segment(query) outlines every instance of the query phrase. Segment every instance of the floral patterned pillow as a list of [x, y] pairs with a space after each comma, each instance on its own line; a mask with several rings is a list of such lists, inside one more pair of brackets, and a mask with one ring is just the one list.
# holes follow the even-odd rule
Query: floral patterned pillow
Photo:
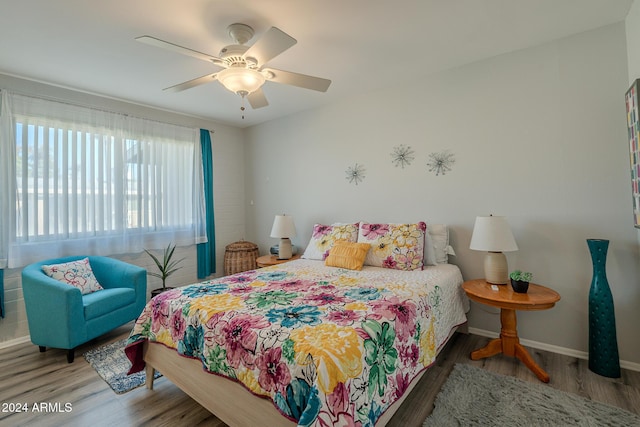
[[336, 241], [341, 240], [351, 242], [356, 242], [358, 237], [358, 223], [352, 224], [335, 224], [331, 225], [315, 224], [310, 241], [302, 257], [306, 259], [323, 260], [327, 258], [329, 251]]
[[42, 270], [50, 277], [61, 282], [63, 282], [80, 289], [82, 294], [87, 294], [104, 289], [98, 282], [91, 268], [88, 257], [80, 260], [65, 263], [48, 265], [43, 265]]
[[366, 265], [402, 270], [422, 270], [424, 265], [424, 251], [426, 227], [425, 221], [414, 224], [386, 224], [360, 223], [358, 238], [358, 242], [371, 244], [371, 248], [368, 253], [365, 261]]

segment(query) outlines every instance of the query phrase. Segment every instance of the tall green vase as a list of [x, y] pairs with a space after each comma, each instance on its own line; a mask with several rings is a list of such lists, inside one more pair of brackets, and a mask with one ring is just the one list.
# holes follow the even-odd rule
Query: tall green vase
[[593, 274], [589, 296], [589, 370], [606, 377], [615, 378], [621, 377], [617, 342], [613, 299], [606, 274], [606, 259], [609, 240], [599, 239], [586, 239], [590, 251], [593, 265]]

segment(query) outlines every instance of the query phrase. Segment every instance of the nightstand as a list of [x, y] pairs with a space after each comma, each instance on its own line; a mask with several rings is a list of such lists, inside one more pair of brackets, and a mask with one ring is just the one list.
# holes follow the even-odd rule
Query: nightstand
[[276, 255], [264, 255], [257, 258], [256, 261], [258, 267], [261, 268], [270, 266], [280, 264], [294, 260], [299, 259], [302, 255], [297, 254], [292, 256], [292, 258], [288, 259], [278, 259]]
[[546, 383], [550, 380], [549, 376], [534, 360], [525, 348], [520, 344], [517, 329], [516, 310], [543, 310], [551, 308], [560, 300], [560, 295], [553, 290], [544, 286], [530, 283], [527, 293], [515, 293], [510, 284], [502, 285], [491, 285], [483, 279], [478, 279], [464, 282], [462, 287], [470, 299], [480, 303], [495, 307], [500, 308], [501, 329], [500, 338], [492, 340], [483, 348], [473, 351], [470, 356], [473, 361], [502, 353], [508, 356], [515, 357], [522, 361], [540, 380]]

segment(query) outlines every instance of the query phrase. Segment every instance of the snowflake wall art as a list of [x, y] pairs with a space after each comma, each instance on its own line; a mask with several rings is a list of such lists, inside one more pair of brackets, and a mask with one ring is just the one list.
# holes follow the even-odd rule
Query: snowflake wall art
[[447, 151], [437, 153], [433, 153], [429, 154], [429, 159], [427, 163], [430, 172], [435, 172], [436, 176], [440, 175], [444, 175], [448, 172], [451, 171], [452, 167], [455, 162], [454, 154]]
[[411, 164], [411, 162], [415, 159], [414, 152], [410, 146], [400, 145], [393, 148], [393, 152], [391, 154], [393, 163], [396, 167], [400, 166], [402, 168]]
[[347, 168], [346, 173], [346, 179], [351, 183], [358, 185], [358, 183], [362, 182], [365, 177], [365, 169], [361, 164], [356, 163], [355, 165]]

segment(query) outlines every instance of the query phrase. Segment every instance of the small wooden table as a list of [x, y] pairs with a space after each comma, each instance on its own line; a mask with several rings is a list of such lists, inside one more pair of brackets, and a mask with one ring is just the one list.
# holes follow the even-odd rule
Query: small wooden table
[[264, 255], [257, 258], [256, 261], [258, 267], [261, 268], [270, 266], [280, 264], [294, 260], [301, 257], [300, 253], [292, 256], [292, 258], [288, 259], [278, 259], [276, 255]]
[[560, 295], [553, 290], [541, 285], [530, 283], [527, 293], [515, 293], [510, 284], [504, 285], [495, 285], [499, 290], [493, 290], [490, 284], [483, 279], [464, 281], [463, 288], [469, 298], [477, 302], [491, 306], [500, 308], [501, 328], [500, 337], [492, 340], [483, 348], [473, 351], [470, 356], [472, 360], [476, 360], [489, 357], [500, 353], [520, 359], [541, 381], [546, 383], [550, 380], [549, 376], [534, 360], [525, 348], [520, 344], [517, 329], [516, 310], [530, 311], [535, 310], [543, 310], [551, 308], [560, 300]]

